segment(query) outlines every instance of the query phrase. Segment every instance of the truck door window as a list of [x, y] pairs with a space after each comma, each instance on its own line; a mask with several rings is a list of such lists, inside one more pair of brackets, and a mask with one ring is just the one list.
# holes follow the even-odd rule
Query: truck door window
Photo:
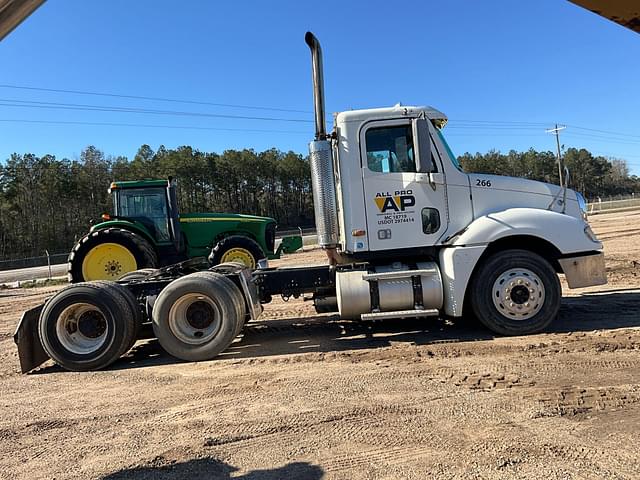
[[416, 172], [412, 131], [411, 125], [396, 126], [373, 128], [367, 130], [365, 136], [368, 167], [371, 171], [385, 173], [408, 172]]

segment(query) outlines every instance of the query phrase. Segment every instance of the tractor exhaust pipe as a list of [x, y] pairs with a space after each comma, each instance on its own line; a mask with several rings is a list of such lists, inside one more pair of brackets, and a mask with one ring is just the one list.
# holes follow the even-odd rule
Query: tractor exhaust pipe
[[324, 93], [322, 63], [322, 55], [319, 42], [311, 32], [306, 32], [305, 41], [311, 50], [314, 93], [316, 139], [309, 144], [309, 152], [315, 220], [319, 246], [326, 249], [332, 263], [336, 262], [328, 252], [335, 252], [339, 240], [338, 223], [338, 216], [336, 191], [331, 140], [327, 137], [325, 121], [324, 104]]
[[305, 41], [311, 50], [312, 62], [313, 91], [314, 95], [315, 129], [316, 129], [315, 140], [326, 140], [326, 134], [324, 92], [323, 71], [322, 52], [319, 41], [311, 32], [306, 32], [305, 37]]

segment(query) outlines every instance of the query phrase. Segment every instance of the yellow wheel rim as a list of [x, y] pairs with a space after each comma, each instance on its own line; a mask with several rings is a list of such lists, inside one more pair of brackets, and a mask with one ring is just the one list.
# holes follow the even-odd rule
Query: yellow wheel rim
[[103, 243], [91, 249], [84, 258], [82, 265], [82, 273], [85, 281], [100, 280], [117, 280], [125, 274], [138, 268], [135, 258], [131, 252], [125, 247], [119, 244], [113, 243]]
[[253, 269], [256, 267], [255, 260], [253, 256], [247, 249], [238, 247], [230, 249], [223, 254], [221, 259], [221, 263], [230, 262], [238, 262], [243, 264]]

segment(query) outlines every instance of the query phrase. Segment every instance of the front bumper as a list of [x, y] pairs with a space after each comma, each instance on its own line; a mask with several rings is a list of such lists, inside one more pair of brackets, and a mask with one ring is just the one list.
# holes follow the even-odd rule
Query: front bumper
[[569, 288], [573, 289], [591, 286], [602, 285], [607, 283], [604, 255], [601, 251], [593, 254], [559, 259], [560, 265], [565, 275]]

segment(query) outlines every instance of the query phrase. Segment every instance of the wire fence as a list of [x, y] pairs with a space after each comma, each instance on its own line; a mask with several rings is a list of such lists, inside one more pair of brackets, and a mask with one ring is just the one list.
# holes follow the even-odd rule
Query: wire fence
[[591, 214], [610, 210], [635, 207], [640, 207], [640, 195], [636, 196], [633, 195], [623, 196], [592, 199], [592, 201], [587, 204], [588, 213]]
[[25, 258], [4, 260], [0, 260], [0, 271], [19, 269], [34, 267], [38, 267], [50, 265], [56, 265], [66, 263], [69, 255], [69, 253], [64, 253], [48, 254], [45, 251], [45, 255]]
[[299, 235], [303, 236], [310, 235], [317, 235], [316, 229], [313, 225], [309, 227], [298, 227], [294, 229], [280, 230], [276, 230], [276, 238], [279, 239], [288, 236]]

